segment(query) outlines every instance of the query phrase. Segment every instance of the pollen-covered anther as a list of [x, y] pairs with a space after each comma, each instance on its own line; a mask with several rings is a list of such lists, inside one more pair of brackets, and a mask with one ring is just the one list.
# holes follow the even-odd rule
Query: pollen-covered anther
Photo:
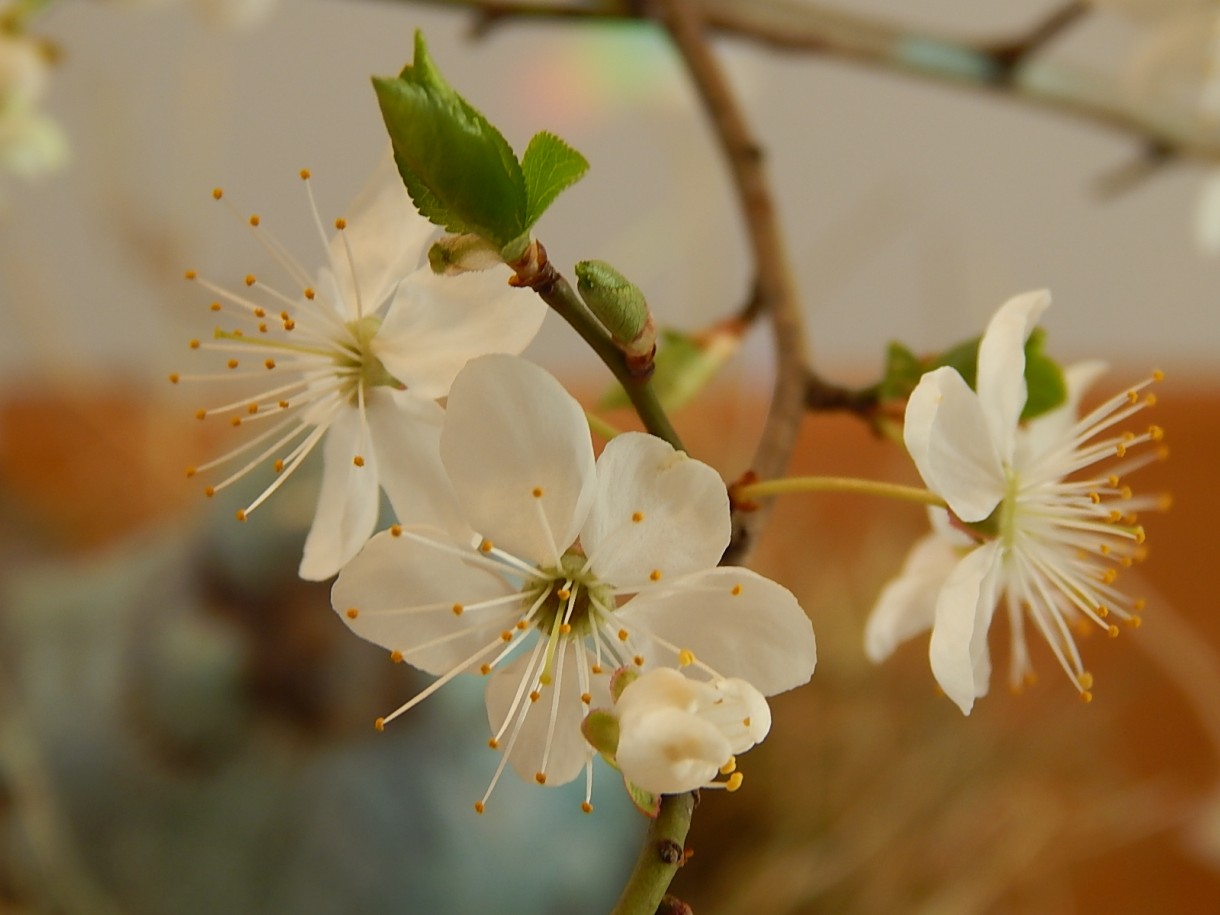
[[198, 276], [197, 271], [190, 269], [184, 271], [184, 279], [189, 280], [196, 280]]
[[251, 214], [248, 220], [250, 227], [257, 227], [260, 225], [261, 219], [258, 214]]
[[532, 496], [536, 499], [542, 498], [544, 494], [544, 490], [540, 487], [534, 487], [532, 490]]
[[539, 690], [534, 690], [529, 693], [529, 699], [531, 703], [535, 703], [541, 698], [541, 694]]
[[253, 274], [247, 274], [244, 278], [244, 282], [247, 287], [253, 286], [257, 281], [257, 277]]
[[1133, 629], [1141, 628], [1142, 624], [1142, 617], [1138, 615], [1132, 615], [1125, 621], [1128, 626]]
[[744, 780], [744, 774], [738, 771], [731, 774], [725, 784], [725, 790], [731, 793], [739, 790]]
[[473, 808], [477, 814], [482, 815], [485, 811], [485, 805], [483, 801], [478, 801], [474, 803]]
[[365, 467], [365, 459], [360, 455], [354, 455], [353, 458], [353, 465], [357, 467]]
[[572, 629], [571, 625], [568, 623], [563, 623], [560, 627], [560, 633], [563, 635], [568, 635], [571, 633]]
[[197, 472], [196, 468], [192, 466], [185, 468], [185, 476], [188, 478], [195, 476]]
[[499, 741], [494, 737], [490, 737], [486, 745], [491, 749], [498, 749], [499, 745]]
[[245, 522], [248, 516], [246, 511], [244, 509], [240, 509], [235, 512], [236, 520], [240, 522]]
[[732, 588], [730, 592], [732, 596], [739, 596], [742, 592], [742, 587], [740, 583], [736, 583]]
[[552, 684], [553, 680], [552, 676], [547, 673], [543, 673], [539, 678], [539, 683], [543, 686], [548, 686]]
[[645, 663], [645, 659], [639, 655], [635, 655], [632, 660], [634, 665], [638, 667], [642, 667]]
[[620, 629], [617, 634], [617, 638], [621, 641], [625, 642], [629, 637], [629, 632], [625, 629]]
[[239, 364], [239, 360], [235, 359], [229, 359], [227, 362], [227, 367], [230, 369], [234, 369], [238, 368]]
[[500, 633], [500, 639], [505, 642], [509, 642], [513, 639], [513, 634], [510, 630], [505, 630]]
[[460, 603], [454, 603], [451, 608], [452, 612], [455, 616], [460, 616], [464, 611], [464, 606]]
[[679, 652], [678, 659], [679, 667], [686, 667], [694, 664], [696, 659], [694, 653], [688, 649], [683, 649]]
[[594, 664], [590, 666], [590, 672], [595, 675], [599, 675], [604, 672], [604, 668], [599, 664]]
[[398, 524], [394, 524], [389, 528], [391, 536], [397, 538], [401, 537], [403, 530], [402, 526]]
[[247, 405], [247, 413], [251, 415], [257, 414], [260, 406], [256, 403], [251, 403]]
[[223, 198], [224, 192], [221, 187], [216, 187], [212, 190], [211, 194], [214, 200], [219, 200]]
[[283, 330], [287, 331], [291, 331], [295, 329], [296, 325], [295, 321], [290, 318], [287, 318], [282, 321]]
[[585, 801], [581, 803], [581, 808], [582, 812], [588, 814], [593, 812], [593, 806], [589, 801]]
[[662, 573], [660, 569], [654, 569], [650, 572], [649, 579], [654, 582], [660, 581], [662, 577]]
[[1088, 492], [1088, 497], [1093, 504], [1100, 504], [1101, 500], [1101, 494], [1095, 491]]
[[540, 785], [545, 785], [547, 780], [546, 774], [542, 772], [537, 772], [535, 775], [535, 781]]
[[274, 473], [279, 474], [283, 472], [285, 465], [283, 459], [277, 459], [273, 465]]
[[633, 523], [641, 523], [644, 519], [644, 515], [641, 511], [637, 511], [632, 513], [631, 519]]
[[560, 600], [566, 601], [571, 597], [571, 593], [570, 589], [566, 588], [560, 588], [556, 593], [556, 597]]
[[384, 731], [385, 723], [385, 719], [382, 717], [378, 717], [374, 723], [374, 728], [379, 732]]
[[[303, 296], [308, 300], [314, 300], [316, 296], [316, 291], [311, 287], [306, 287], [303, 291]], [[282, 314], [282, 317], [286, 318], [288, 316], [286, 314]]]
[[204, 495], [209, 498], [214, 497], [215, 493], [215, 488], [212, 486], [207, 486], [204, 490]]
[[580, 697], [582, 704], [589, 705], [592, 701], [592, 697], [590, 693], [586, 692], [583, 692]]
[[311, 176], [310, 169], [302, 168], [298, 173], [301, 180], [309, 180]]
[[180, 377], [178, 373], [170, 373], [168, 377], [169, 381], [174, 384], [178, 384], [180, 380]]
[[1114, 638], [1118, 636], [1120, 632], [1119, 626], [1115, 624], [1110, 624], [1107, 628], [1107, 633], [1109, 637]]
[[347, 229], [347, 221], [343, 218], [339, 217], [334, 221], [334, 225], [335, 229], [341, 231]]
[[239, 427], [242, 423], [241, 417], [237, 416], [233, 416], [230, 420], [230, 424], [234, 427]]
[[197, 339], [193, 339], [189, 341], [189, 348], [196, 350], [200, 348], [201, 342]]
[[396, 649], [390, 652], [390, 658], [391, 662], [396, 664], [403, 663], [404, 659], [403, 653], [399, 650]]
[[201, 421], [205, 419], [207, 415], [207, 411], [204, 409], [198, 409], [195, 413], [195, 418]]
[[289, 400], [279, 400], [277, 406], [281, 409], [287, 409], [290, 405]]
[[1110, 614], [1110, 609], [1105, 605], [1099, 605], [1095, 607], [1095, 614], [1101, 619], [1107, 618]]
[[220, 302], [216, 301], [210, 303], [209, 308], [212, 312], [218, 312], [222, 310], [222, 306]]
[[528, 627], [528, 622], [524, 619], [519, 619], [515, 625], [515, 628], [521, 631], [525, 631]]
[[493, 542], [489, 539], [484, 538], [479, 545], [479, 550], [484, 553], [490, 553], [494, 548]]
[[492, 670], [492, 665], [485, 663], [480, 666], [480, 673], [485, 676], [490, 674]]
[[736, 771], [737, 765], [737, 761], [735, 756], [731, 756], [719, 769], [720, 774], [727, 776]]
[[265, 360], [264, 365], [267, 370], [273, 370], [276, 366], [274, 359], [269, 358]]
[[345, 615], [350, 619], [354, 619], [358, 618], [359, 614], [358, 608], [353, 607], [349, 608], [345, 611]]

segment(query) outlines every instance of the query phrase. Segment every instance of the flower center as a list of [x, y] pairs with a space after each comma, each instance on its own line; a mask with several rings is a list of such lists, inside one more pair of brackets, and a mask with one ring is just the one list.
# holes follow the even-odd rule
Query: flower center
[[355, 401], [358, 389], [368, 390], [378, 386], [386, 386], [405, 391], [406, 386], [392, 375], [373, 351], [372, 344], [381, 326], [381, 317], [370, 315], [346, 323], [353, 346], [335, 357], [336, 364], [348, 374], [349, 379], [343, 393], [350, 400]]
[[537, 628], [547, 634], [573, 633], [579, 636], [593, 635], [597, 627], [597, 615], [614, 606], [613, 593], [609, 586], [599, 582], [596, 576], [587, 568], [588, 560], [579, 549], [571, 549], [562, 555], [558, 566], [539, 568], [546, 578], [526, 588], [523, 592], [523, 603], [528, 609], [541, 601], [533, 617]]

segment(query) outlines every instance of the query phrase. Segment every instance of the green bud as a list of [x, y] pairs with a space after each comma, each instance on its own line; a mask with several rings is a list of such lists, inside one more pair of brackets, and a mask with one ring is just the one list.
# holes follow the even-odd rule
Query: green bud
[[587, 306], [620, 344], [631, 344], [644, 334], [649, 324], [650, 315], [647, 303], [642, 292], [611, 265], [600, 260], [589, 260], [576, 263], [575, 270], [578, 280], [578, 289]]
[[585, 717], [581, 724], [581, 731], [588, 743], [609, 760], [613, 761], [618, 746], [619, 736], [619, 720], [613, 712], [601, 709], [594, 709]]

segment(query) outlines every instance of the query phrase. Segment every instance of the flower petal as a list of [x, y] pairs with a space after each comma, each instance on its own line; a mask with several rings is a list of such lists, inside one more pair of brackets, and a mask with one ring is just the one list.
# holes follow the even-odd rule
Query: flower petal
[[1195, 239], [1202, 252], [1209, 255], [1220, 253], [1220, 169], [1213, 169], [1204, 180], [1199, 194], [1195, 217]]
[[791, 592], [771, 580], [744, 568], [722, 567], [692, 574], [671, 583], [669, 588], [641, 593], [624, 605], [617, 614], [647, 665], [675, 666], [674, 651], [664, 648], [656, 639], [693, 652], [697, 660], [713, 668], [719, 676], [746, 679], [765, 695], [772, 695], [807, 683], [816, 664], [816, 645], [810, 621]]
[[672, 706], [657, 706], [629, 716], [624, 714], [620, 721], [620, 736], [615, 760], [626, 779], [646, 791], [663, 794], [677, 794], [697, 789], [713, 781], [719, 769], [734, 752], [727, 738], [710, 723], [696, 715]]
[[403, 382], [416, 396], [433, 399], [445, 396], [458, 372], [471, 358], [490, 353], [519, 353], [535, 338], [547, 311], [547, 305], [530, 290], [510, 286], [505, 268], [450, 276], [438, 276], [425, 266], [403, 279], [373, 343], [374, 352], [394, 377]]
[[1041, 316], [1051, 301], [1049, 291], [1038, 290], [1016, 296], [1007, 301], [992, 318], [980, 342], [978, 357], [977, 392], [997, 453], [1002, 461], [1011, 461], [1014, 453], [1014, 440], [1021, 413], [1027, 400], [1027, 388], [1025, 380], [1025, 344]]
[[899, 644], [911, 637], [932, 627], [939, 593], [951, 572], [959, 562], [960, 555], [950, 542], [935, 533], [920, 539], [910, 551], [898, 576], [891, 580], [882, 591], [865, 627], [865, 651], [870, 660], [876, 663], [886, 660]]
[[[323, 450], [324, 470], [315, 515], [305, 543], [298, 575], [307, 580], [324, 580], [336, 574], [343, 565], [355, 555], [372, 534], [376, 526], [380, 505], [376, 459], [361, 428], [359, 411], [345, 407], [327, 431]], [[362, 458], [363, 466], [356, 466], [357, 455]]]
[[999, 456], [992, 441], [988, 423], [979, 399], [955, 369], [943, 367], [923, 376], [910, 397], [905, 414], [904, 441], [922, 477], [930, 489], [943, 497], [957, 516], [967, 523], [982, 520], [991, 513], [1004, 495], [1005, 479]]
[[471, 361], [455, 380], [448, 402], [446, 421], [441, 440], [441, 456], [465, 518], [475, 530], [509, 553], [540, 565], [552, 565], [575, 540], [596, 493], [593, 450], [584, 411], [553, 377], [524, 359], [505, 355], [489, 355]]
[[1026, 469], [1038, 458], [1057, 445], [1069, 446], [1072, 440], [1068, 435], [1076, 423], [1082, 398], [1087, 389], [1107, 370], [1107, 364], [1097, 359], [1071, 365], [1063, 370], [1067, 391], [1065, 402], [1055, 409], [1028, 422], [1020, 431], [1017, 438], [1014, 457], [1014, 467]]
[[440, 438], [445, 412], [434, 402], [415, 398], [406, 393], [382, 388], [373, 392], [367, 410], [367, 419], [377, 461], [380, 484], [387, 494], [398, 520], [406, 523], [430, 525], [444, 529], [463, 542], [469, 542], [473, 533], [463, 519], [440, 458]]
[[601, 580], [620, 585], [648, 583], [650, 573], [658, 568], [666, 579], [714, 567], [727, 547], [731, 532], [727, 489], [715, 469], [684, 454], [657, 437], [629, 431], [609, 441], [597, 462], [597, 496], [581, 534], [581, 543], [591, 560], [593, 570]]
[[987, 692], [990, 669], [987, 633], [996, 604], [1001, 565], [999, 541], [992, 541], [972, 551], [962, 558], [947, 579], [937, 601], [929, 653], [933, 674], [946, 695], [956, 703], [965, 715], [970, 713], [974, 700]]
[[349, 207], [344, 230], [336, 232], [329, 243], [329, 261], [341, 299], [336, 304], [349, 319], [357, 317], [357, 301], [363, 315], [372, 315], [388, 300], [398, 282], [426, 262], [426, 247], [437, 228], [417, 212], [402, 184], [391, 157], [387, 155], [380, 162], [364, 188]]
[[[494, 734], [500, 732], [510, 712], [514, 717], [500, 741], [501, 746], [508, 747], [519, 715], [526, 715], [509, 752], [509, 762], [522, 779], [534, 783], [539, 772], [545, 772], [547, 786], [565, 784], [578, 776], [594, 752], [582, 734], [580, 725], [588, 709], [581, 699], [582, 690], [576, 665], [584, 662], [574, 642], [567, 642], [558, 674], [550, 685], [539, 687], [539, 699], [532, 703], [527, 694], [537, 684], [537, 675], [530, 668], [531, 656], [523, 656], [491, 674], [486, 691], [486, 701], [489, 723]], [[609, 705], [607, 677], [594, 678], [590, 688], [594, 707]], [[523, 678], [528, 675], [530, 679], [517, 702]], [[559, 691], [558, 706], [554, 702], [555, 690]]]
[[344, 567], [332, 589], [332, 605], [355, 634], [392, 651], [400, 651], [407, 662], [428, 673], [441, 675], [462, 664], [474, 669], [495, 655], [470, 660], [482, 647], [502, 648], [501, 632], [511, 629], [521, 612], [516, 588], [499, 575], [478, 564], [477, 553], [466, 544], [449, 538], [442, 532], [418, 526], [404, 527], [399, 537], [386, 530], [373, 537], [362, 551]]

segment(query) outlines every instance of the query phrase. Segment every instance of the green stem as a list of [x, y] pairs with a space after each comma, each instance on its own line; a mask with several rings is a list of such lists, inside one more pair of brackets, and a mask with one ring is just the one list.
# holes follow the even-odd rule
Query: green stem
[[695, 804], [695, 794], [663, 795], [658, 815], [651, 823], [648, 835], [634, 869], [611, 915], [654, 915], [684, 857], [684, 845]]
[[841, 492], [876, 496], [918, 503], [941, 508], [948, 508], [943, 498], [929, 490], [885, 482], [843, 477], [820, 477], [813, 476], [783, 478], [756, 482], [733, 487], [734, 499], [748, 501], [762, 497], [801, 492]]
[[648, 432], [664, 440], [677, 449], [686, 450], [657, 398], [649, 380], [632, 374], [623, 353], [614, 342], [609, 334], [589, 311], [572, 287], [547, 259], [542, 245], [535, 242], [522, 260], [511, 265], [517, 272], [516, 282], [532, 289], [581, 336], [611, 371], [622, 386]]

